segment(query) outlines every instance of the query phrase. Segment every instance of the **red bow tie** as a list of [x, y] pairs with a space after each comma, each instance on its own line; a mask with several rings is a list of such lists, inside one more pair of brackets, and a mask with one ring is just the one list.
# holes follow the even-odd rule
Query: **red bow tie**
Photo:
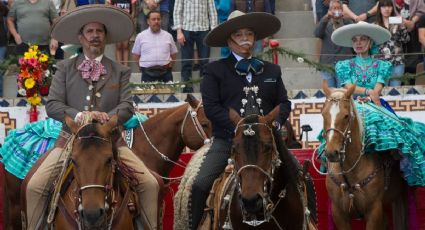
[[93, 60], [89, 60], [85, 59], [78, 67], [78, 69], [81, 73], [83, 79], [90, 79], [93, 81], [98, 81], [101, 75], [105, 75], [107, 73], [106, 69], [99, 61]]

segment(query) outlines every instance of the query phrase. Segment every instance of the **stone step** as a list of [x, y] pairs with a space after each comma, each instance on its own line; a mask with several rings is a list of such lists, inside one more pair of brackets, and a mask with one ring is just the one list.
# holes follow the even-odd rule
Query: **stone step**
[[[305, 54], [305, 57], [313, 61], [319, 61], [319, 56], [315, 54], [320, 54], [317, 47], [320, 40], [316, 38], [306, 37], [308, 38], [304, 38], [276, 39], [280, 42], [280, 46], [296, 52], [301, 54]], [[309, 67], [305, 63], [301, 63], [286, 56], [279, 56], [279, 65], [286, 68], [291, 67]]]
[[279, 32], [274, 36], [277, 38], [292, 38], [309, 37], [313, 37], [313, 33], [316, 26], [313, 15], [312, 11], [292, 11], [290, 12], [277, 12], [276, 14], [282, 22], [282, 26]]
[[282, 75], [283, 81], [286, 87], [286, 89], [290, 90], [301, 89], [316, 89], [321, 88], [322, 83], [322, 79], [320, 76], [319, 72], [314, 69], [315, 68], [303, 67], [292, 67], [290, 68], [284, 68], [282, 69], [283, 73]]
[[311, 10], [311, 0], [276, 0], [276, 11], [296, 11]]

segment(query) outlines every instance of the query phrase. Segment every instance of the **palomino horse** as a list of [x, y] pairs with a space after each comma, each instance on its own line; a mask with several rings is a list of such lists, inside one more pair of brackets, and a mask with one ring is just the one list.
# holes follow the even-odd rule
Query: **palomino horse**
[[[133, 218], [136, 214], [135, 207], [132, 214], [127, 206], [136, 202], [133, 193], [130, 188], [130, 183], [133, 179], [131, 173], [125, 174], [125, 166], [119, 162], [117, 155], [116, 140], [119, 133], [116, 131], [113, 138], [113, 130], [117, 124], [117, 116], [113, 116], [108, 122], [102, 125], [98, 123], [93, 123], [81, 126], [74, 122], [72, 118], [66, 117], [65, 119], [67, 124], [74, 136], [71, 145], [70, 161], [72, 168], [72, 172], [64, 177], [64, 182], [61, 186], [61, 192], [55, 217], [51, 227], [53, 229], [118, 229], [117, 226], [121, 229], [134, 229], [133, 224]], [[67, 177], [74, 178], [72, 182], [66, 180]]]
[[299, 165], [284, 145], [278, 134], [272, 127], [272, 123], [281, 111], [279, 106], [265, 116], [254, 114], [248, 114], [242, 119], [235, 110], [230, 110], [230, 118], [236, 126], [235, 136], [233, 140], [232, 154], [229, 166], [234, 176], [229, 195], [230, 200], [227, 207], [222, 207], [225, 211], [220, 214], [219, 228], [247, 229], [253, 226], [257, 229], [305, 229], [307, 223], [305, 213], [306, 203], [303, 186], [300, 182]]
[[339, 229], [350, 229], [351, 217], [365, 217], [367, 230], [387, 229], [384, 212], [384, 204], [393, 204], [393, 217], [395, 221], [394, 225], [396, 229], [407, 229], [406, 200], [406, 186], [399, 169], [399, 162], [394, 160], [390, 153], [370, 153], [364, 154], [362, 137], [363, 133], [362, 121], [355, 107], [352, 95], [356, 86], [354, 85], [348, 89], [330, 89], [326, 83], [322, 86], [327, 98], [322, 113], [324, 121], [323, 135], [326, 142], [325, 153], [328, 163], [328, 174], [326, 178], [326, 187], [332, 202], [332, 210], [333, 220]]
[[[145, 163], [147, 167], [158, 173], [163, 177], [167, 177], [170, 170], [174, 165], [179, 165], [185, 167], [177, 161], [185, 145], [192, 149], [198, 149], [206, 142], [211, 135], [211, 124], [205, 115], [202, 103], [188, 93], [185, 104], [169, 109], [157, 114], [139, 126], [134, 131], [134, 139], [132, 149], [137, 156]], [[5, 171], [5, 188], [4, 217], [5, 229], [22, 229], [20, 215], [21, 209], [19, 193], [15, 191], [20, 191], [22, 180]]]

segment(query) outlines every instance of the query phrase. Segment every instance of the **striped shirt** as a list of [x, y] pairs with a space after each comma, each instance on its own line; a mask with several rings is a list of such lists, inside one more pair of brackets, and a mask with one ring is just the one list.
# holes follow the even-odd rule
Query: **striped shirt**
[[217, 18], [217, 12], [215, 7], [214, 0], [176, 0], [174, 8], [174, 29], [182, 29], [188, 31], [207, 31], [217, 26], [218, 19]]

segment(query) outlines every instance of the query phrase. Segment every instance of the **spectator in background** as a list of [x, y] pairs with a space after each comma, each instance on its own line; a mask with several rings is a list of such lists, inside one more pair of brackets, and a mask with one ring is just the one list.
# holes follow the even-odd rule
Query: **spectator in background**
[[395, 13], [403, 18], [403, 22], [406, 27], [410, 37], [410, 41], [405, 45], [404, 49], [404, 53], [408, 55], [405, 56], [405, 72], [414, 73], [416, 72], [416, 65], [420, 62], [421, 56], [419, 55], [412, 55], [408, 53], [418, 53], [422, 52], [422, 51], [418, 36], [417, 23], [420, 17], [425, 14], [425, 5], [423, 0], [393, 0], [394, 7]]
[[[124, 41], [117, 43], [116, 44], [116, 52], [115, 50], [116, 61], [121, 64], [127, 66], [129, 65], [129, 40], [125, 41]], [[107, 3], [114, 6], [122, 9], [131, 15], [131, 17], [134, 21], [135, 17], [136, 9], [136, 4], [137, 0], [107, 0]]]
[[[272, 13], [272, 9], [271, 7], [270, 0], [257, 1], [251, 0], [231, 0], [231, 4], [230, 11], [231, 12], [238, 10], [245, 13], [258, 12]], [[254, 45], [254, 55], [261, 54], [263, 51], [264, 47], [267, 47], [269, 43], [269, 37], [267, 37], [262, 40], [256, 41]]]
[[[28, 50], [29, 46], [28, 44], [37, 44], [41, 50], [47, 53], [55, 53], [59, 43], [55, 39], [50, 39], [50, 27], [54, 19], [58, 17], [58, 14], [52, 1], [50, 0], [15, 0], [10, 8], [7, 19], [7, 24], [10, 32], [14, 38], [17, 46], [16, 47], [15, 54], [22, 55]], [[16, 30], [15, 22], [17, 26]], [[49, 44], [49, 39], [50, 41], [50, 47]]]
[[[425, 15], [422, 15], [419, 20], [417, 25], [418, 29], [418, 38], [420, 43], [422, 47], [423, 50], [425, 46]], [[425, 54], [423, 57], [423, 66], [425, 70]]]
[[161, 29], [164, 30], [168, 31], [169, 25], [169, 7], [169, 0], [139, 0], [140, 8], [138, 16], [138, 24], [139, 30], [137, 31], [142, 31], [148, 28], [149, 26], [147, 23], [147, 16], [150, 11], [159, 11], [161, 14]]
[[[403, 53], [403, 44], [407, 43], [410, 39], [409, 34], [406, 28], [405, 24], [403, 24], [401, 17], [395, 17], [395, 12], [393, 8], [393, 4], [392, 0], [380, 0], [378, 5], [377, 18], [376, 24], [390, 31], [391, 35], [391, 39], [378, 47], [378, 55], [374, 56], [379, 59], [384, 60], [391, 62], [393, 67], [392, 71], [392, 75], [389, 81], [388, 85], [392, 87], [399, 86], [401, 85], [401, 81], [398, 79], [404, 74], [405, 70], [404, 58]], [[398, 18], [399, 20], [398, 22], [390, 21], [389, 17]]]
[[[196, 0], [190, 1], [180, 0], [176, 0], [174, 8], [174, 29], [177, 30], [177, 42], [181, 45], [182, 69], [181, 73], [182, 75], [182, 81], [188, 81], [192, 79], [192, 66], [193, 62], [192, 60], [194, 49], [194, 44], [196, 44], [197, 49], [200, 60], [200, 76], [203, 76], [205, 71], [205, 66], [208, 62], [208, 59], [210, 55], [210, 48], [204, 44], [203, 40], [207, 34], [212, 28], [216, 27], [218, 22], [217, 17], [217, 12], [215, 7], [214, 0]], [[191, 84], [187, 84], [183, 89], [183, 93], [189, 93], [193, 92], [193, 88]]]
[[315, 0], [316, 18], [318, 23], [328, 12], [329, 10], [329, 4], [330, 0]]
[[166, 31], [161, 29], [161, 15], [159, 11], [150, 11], [147, 16], [147, 22], [150, 27], [137, 35], [132, 51], [134, 56], [134, 60], [139, 62], [140, 69], [142, 74], [142, 82], [160, 81], [167, 82], [173, 80], [171, 69], [174, 61], [176, 60], [177, 48], [171, 35]]
[[378, 0], [343, 0], [343, 10], [344, 16], [350, 18], [356, 22], [362, 21], [366, 21], [370, 23], [376, 21], [376, 17], [373, 15], [376, 15], [377, 11], [377, 4]]
[[[226, 21], [231, 11], [230, 12], [231, 5], [231, 1], [227, 0], [215, 0], [215, 4], [217, 9], [219, 23], [222, 23]], [[230, 53], [230, 49], [227, 47], [223, 47], [220, 49], [221, 55], [221, 57], [227, 57]]]
[[[2, 64], [6, 56], [7, 52], [8, 39], [7, 38], [7, 31], [5, 25], [4, 19], [7, 15], [8, 14], [8, 10], [7, 6], [2, 2], [4, 1], [0, 1], [0, 64]], [[3, 95], [3, 77], [4, 71], [0, 69], [0, 97], [4, 96]]]
[[[342, 9], [342, 2], [339, 0], [330, 0], [329, 5], [329, 11], [320, 21], [314, 32], [315, 37], [322, 39], [322, 46], [320, 58], [320, 63], [334, 66], [337, 61], [344, 60], [352, 57], [352, 53], [351, 48], [339, 46], [333, 43], [331, 39], [332, 33], [338, 28], [345, 25], [353, 23], [348, 19], [343, 19]], [[320, 73], [323, 79], [327, 81], [329, 86], [336, 88], [340, 87], [340, 83], [335, 73], [326, 71], [321, 71]]]

